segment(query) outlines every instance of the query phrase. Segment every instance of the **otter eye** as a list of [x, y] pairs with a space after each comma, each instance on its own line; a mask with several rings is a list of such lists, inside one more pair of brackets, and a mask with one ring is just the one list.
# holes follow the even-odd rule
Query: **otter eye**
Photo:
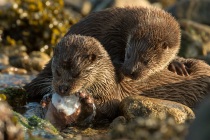
[[61, 76], [61, 74], [56, 68], [55, 72], [57, 76]]
[[148, 65], [149, 61], [150, 60], [144, 60], [143, 63], [144, 65]]
[[86, 59], [87, 59], [92, 62], [96, 60], [96, 55], [94, 54], [88, 54], [90, 55], [86, 55], [82, 56]]

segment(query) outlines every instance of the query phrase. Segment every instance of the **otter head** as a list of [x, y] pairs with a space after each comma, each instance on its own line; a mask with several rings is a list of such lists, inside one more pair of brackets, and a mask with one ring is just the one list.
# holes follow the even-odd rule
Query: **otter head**
[[169, 64], [172, 59], [174, 59], [179, 50], [180, 46], [180, 29], [178, 24], [173, 17], [166, 13], [164, 13], [165, 16], [161, 17], [158, 17], [151, 19], [148, 18], [148, 20], [138, 26], [131, 34], [128, 38], [128, 40], [125, 52], [125, 58], [122, 67], [123, 74], [128, 77], [135, 80], [140, 79], [144, 79], [153, 74], [162, 70]]
[[[102, 64], [101, 63], [101, 59], [109, 59], [109, 58], [106, 52], [101, 45], [97, 40], [91, 37], [76, 35], [67, 35], [58, 43], [54, 50], [54, 55], [52, 61], [52, 68], [53, 80], [52, 82], [54, 90], [60, 95], [62, 96], [66, 96], [78, 93], [79, 92], [88, 89], [97, 80], [98, 76], [103, 70], [103, 66], [106, 66]], [[107, 61], [109, 60], [105, 60], [103, 61]]]

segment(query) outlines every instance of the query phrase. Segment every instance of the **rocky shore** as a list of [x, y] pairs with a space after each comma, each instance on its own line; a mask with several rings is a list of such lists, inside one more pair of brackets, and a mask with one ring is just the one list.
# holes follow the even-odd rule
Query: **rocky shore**
[[[30, 1], [26, 0], [9, 0], [11, 1], [2, 0], [0, 3], [0, 17], [1, 21], [0, 26], [0, 139], [56, 139], [71, 138], [79, 140], [98, 139], [133, 139], [156, 140], [205, 140], [210, 139], [210, 116], [209, 112], [210, 104], [210, 100], [206, 98], [206, 101], [193, 111], [189, 108], [178, 103], [173, 106], [168, 106], [168, 101], [164, 102], [160, 102], [157, 98], [152, 103], [146, 100], [142, 100], [141, 97], [127, 97], [121, 104], [121, 111], [123, 115], [116, 118], [112, 123], [105, 126], [84, 128], [71, 127], [59, 132], [48, 122], [43, 119], [45, 111], [39, 104], [31, 101], [27, 102], [27, 95], [22, 87], [29, 82], [41, 71], [52, 55], [52, 51], [54, 46], [72, 25], [90, 13], [111, 7], [136, 6], [155, 6], [164, 9], [172, 14], [179, 22], [182, 32], [180, 56], [186, 58], [194, 58], [201, 59], [210, 64], [210, 6], [210, 1], [206, 0], [117, 0], [106, 0], [102, 1], [94, 0], [79, 0], [75, 1], [61, 0], [45, 0], [38, 2], [35, 0]], [[150, 110], [155, 106], [156, 110]]]

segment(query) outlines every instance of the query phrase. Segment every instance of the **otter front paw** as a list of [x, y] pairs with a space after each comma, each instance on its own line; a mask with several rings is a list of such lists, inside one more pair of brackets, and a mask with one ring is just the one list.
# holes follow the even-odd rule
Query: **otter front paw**
[[40, 103], [43, 109], [44, 108], [48, 108], [49, 104], [51, 101], [52, 97], [52, 93], [47, 93], [49, 94], [44, 95], [41, 101], [40, 102]]
[[93, 121], [95, 116], [96, 116], [96, 107], [94, 103], [94, 98], [88, 93], [84, 92], [80, 92], [79, 94], [81, 106], [81, 114], [79, 116], [79, 121], [80, 119], [82, 123], [79, 124], [85, 125], [89, 124]]
[[179, 75], [184, 76], [189, 76], [188, 68], [187, 67], [184, 63], [177, 61], [176, 62], [175, 60], [171, 62], [168, 67], [169, 70]]

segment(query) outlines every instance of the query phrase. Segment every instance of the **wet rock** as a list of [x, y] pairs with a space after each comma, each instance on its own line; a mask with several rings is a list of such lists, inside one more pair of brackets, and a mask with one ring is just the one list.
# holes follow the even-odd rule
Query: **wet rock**
[[210, 1], [208, 0], [181, 0], [178, 2], [173, 6], [168, 9], [169, 12], [178, 19], [186, 19], [195, 21], [201, 23], [205, 24], [210, 25], [210, 16], [209, 12], [210, 6]]
[[15, 117], [16, 117], [18, 122], [21, 126], [23, 129], [25, 133], [25, 139], [56, 139], [62, 139], [58, 132], [48, 121], [44, 120], [41, 119], [35, 116], [29, 117], [31, 118], [26, 118], [21, 115], [21, 114], [14, 112]]
[[109, 139], [124, 139], [143, 140], [184, 140], [187, 132], [188, 125], [186, 124], [177, 124], [173, 118], [171, 117], [167, 117], [167, 118], [163, 120], [158, 118], [144, 118], [138, 117], [130, 122], [126, 125], [119, 124], [117, 125], [111, 130], [110, 135], [111, 138]]
[[179, 22], [182, 30], [182, 34], [181, 49], [179, 55], [187, 58], [192, 57], [206, 56], [209, 52], [210, 54], [210, 27], [202, 24], [197, 23], [192, 21], [186, 20], [180, 20]]
[[199, 107], [196, 111], [196, 117], [194, 121], [191, 126], [190, 125], [189, 132], [187, 138], [187, 140], [209, 140], [210, 138], [210, 124], [209, 126], [210, 122], [210, 98], [209, 98], [205, 100]]
[[35, 76], [36, 75], [14, 75], [4, 74], [0, 74], [0, 80], [1, 78], [0, 83], [0, 89], [2, 89], [8, 87], [20, 86], [20, 87], [25, 85], [25, 84], [30, 82]]
[[21, 74], [19, 75], [27, 74], [27, 70], [19, 68], [8, 66], [3, 68], [2, 67], [1, 73], [6, 74]]
[[191, 120], [195, 118], [194, 114], [192, 110], [186, 106], [182, 105], [182, 104], [170, 101], [157, 99], [140, 96], [132, 96], [125, 98], [121, 103], [120, 108], [123, 115], [127, 120], [131, 120], [137, 117], [141, 117], [145, 118], [152, 117], [162, 119], [167, 119], [164, 117], [169, 116], [173, 117], [176, 123], [183, 123], [188, 120]]
[[17, 123], [17, 119], [13, 116], [13, 112], [12, 112], [10, 107], [9, 106], [6, 102], [0, 101], [0, 139], [3, 140], [22, 140], [24, 138], [23, 131], [19, 124]]

